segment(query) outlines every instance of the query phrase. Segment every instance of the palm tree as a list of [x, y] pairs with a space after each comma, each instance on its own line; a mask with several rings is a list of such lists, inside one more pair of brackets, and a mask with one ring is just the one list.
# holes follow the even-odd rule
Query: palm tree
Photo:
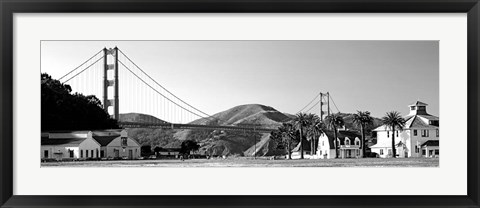
[[322, 124], [319, 117], [315, 114], [308, 114], [307, 117], [308, 121], [309, 120], [307, 128], [307, 140], [310, 141], [311, 149], [311, 155], [314, 155], [316, 149], [315, 142], [323, 131], [322, 128]]
[[344, 124], [343, 118], [341, 117], [339, 113], [335, 114], [332, 114], [325, 117], [326, 124], [328, 128], [334, 131], [334, 143], [335, 151], [336, 155], [335, 158], [338, 158], [338, 147], [339, 149], [337, 142], [337, 130], [338, 128], [343, 126]]
[[395, 111], [390, 111], [392, 112], [387, 112], [385, 116], [382, 119], [382, 124], [386, 126], [387, 134], [388, 132], [387, 126], [388, 128], [389, 126], [392, 130], [392, 153], [394, 158], [396, 157], [395, 138], [395, 131], [396, 127], [399, 131], [402, 131], [404, 127], [406, 122], [404, 118], [402, 118], [399, 112]]
[[358, 113], [354, 114], [353, 121], [356, 125], [360, 127], [361, 131], [362, 139], [362, 145], [361, 143], [362, 149], [362, 154], [365, 159], [366, 156], [365, 149], [365, 131], [367, 127], [373, 124], [373, 117], [370, 116], [370, 112], [368, 111], [358, 111], [356, 112]]
[[288, 159], [291, 159], [291, 156], [292, 144], [295, 139], [295, 129], [292, 123], [282, 123], [282, 127], [281, 125], [278, 129], [278, 135], [280, 138], [282, 142], [282, 143], [286, 145], [286, 149], [288, 157]]
[[297, 113], [293, 121], [294, 121], [294, 127], [299, 131], [300, 135], [300, 153], [301, 151], [300, 159], [304, 159], [303, 138], [304, 128], [309, 125], [308, 124], [307, 114], [303, 113], [299, 112], [301, 113]]

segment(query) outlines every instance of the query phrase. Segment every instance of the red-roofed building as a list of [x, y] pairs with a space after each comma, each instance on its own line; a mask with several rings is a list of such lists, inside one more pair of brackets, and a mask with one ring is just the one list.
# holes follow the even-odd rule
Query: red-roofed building
[[396, 130], [393, 134], [389, 127], [383, 125], [375, 129], [377, 136], [377, 144], [370, 147], [372, 152], [378, 153], [380, 157], [385, 158], [392, 156], [392, 138], [395, 138], [395, 142], [397, 157], [434, 157], [439, 156], [439, 117], [428, 114], [426, 108], [428, 104], [418, 101], [410, 105], [409, 104], [410, 113], [405, 117], [406, 123], [403, 131]]

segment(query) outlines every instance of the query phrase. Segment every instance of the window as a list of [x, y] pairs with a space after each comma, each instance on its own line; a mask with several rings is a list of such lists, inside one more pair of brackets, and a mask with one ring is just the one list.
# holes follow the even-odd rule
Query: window
[[69, 149], [68, 152], [69, 150], [69, 157], [72, 158], [74, 157], [74, 151]]
[[127, 137], [121, 137], [121, 140], [122, 146], [127, 146]]
[[422, 155], [426, 155], [426, 150], [422, 150]]
[[91, 150], [91, 156], [93, 159], [94, 155], [94, 150]]
[[80, 158], [83, 158], [83, 150], [80, 150]]
[[435, 151], [435, 155], [439, 155], [439, 149], [436, 149]]
[[400, 136], [399, 135], [398, 136], [399, 132], [397, 129], [396, 133], [396, 137]]
[[439, 121], [437, 120], [430, 120], [429, 123], [429, 125], [438, 126], [439, 126]]
[[415, 153], [419, 153], [419, 148], [416, 144], [415, 149]]
[[392, 155], [392, 149], [388, 149], [388, 155]]
[[439, 129], [436, 129], [436, 137], [439, 137]]
[[48, 158], [48, 150], [44, 150], [44, 158]]
[[100, 150], [96, 149], [96, 156], [98, 159], [99, 155], [99, 151]]
[[89, 157], [89, 153], [88, 150], [85, 150], [86, 156], [87, 159]]
[[417, 136], [417, 130], [413, 130], [413, 135], [416, 136]]
[[360, 156], [360, 150], [356, 150], [356, 151], [357, 154], [355, 155]]
[[322, 155], [322, 150], [320, 150], [320, 155]]
[[101, 150], [100, 153], [100, 157], [103, 157], [101, 158], [105, 157], [104, 150]]
[[322, 141], [322, 146], [324, 146], [324, 141]]
[[429, 137], [429, 130], [420, 130], [422, 131], [422, 135], [420, 136], [425, 137]]
[[360, 146], [360, 142], [358, 140], [357, 142], [356, 140], [355, 145]]
[[411, 106], [410, 108], [411, 110], [415, 110], [415, 106]]
[[346, 139], [345, 142], [346, 145], [350, 145], [350, 140]]
[[389, 131], [387, 131], [387, 139], [389, 136]]
[[418, 110], [423, 110], [421, 111], [426, 110], [426, 107], [424, 106], [418, 106]]
[[383, 149], [380, 149], [380, 155], [383, 155]]

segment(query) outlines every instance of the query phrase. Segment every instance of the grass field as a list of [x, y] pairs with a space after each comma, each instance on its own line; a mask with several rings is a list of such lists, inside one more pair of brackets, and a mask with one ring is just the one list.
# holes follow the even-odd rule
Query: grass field
[[86, 161], [64, 162], [53, 162], [41, 163], [41, 167], [439, 167], [439, 158], [391, 158], [387, 159], [375, 158], [347, 159], [334, 159], [324, 160], [320, 159], [290, 160], [269, 160], [266, 158], [256, 158], [258, 159], [239, 157], [241, 158], [213, 159], [191, 159], [182, 161], [177, 159], [173, 160], [129, 160], [107, 161]]

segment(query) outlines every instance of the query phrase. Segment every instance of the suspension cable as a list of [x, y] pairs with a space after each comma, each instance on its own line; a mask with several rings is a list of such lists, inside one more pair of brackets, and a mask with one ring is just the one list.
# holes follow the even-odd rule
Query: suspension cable
[[101, 50], [94, 55], [78, 66], [66, 74], [57, 80], [60, 80], [64, 78], [79, 68], [92, 59], [96, 56], [103, 51], [103, 49]]
[[298, 113], [302, 112], [305, 108], [307, 108], [310, 104], [316, 100], [319, 95], [318, 93], [307, 105], [297, 112]]
[[61, 82], [64, 83], [65, 83], [69, 81], [77, 76], [83, 72], [88, 69], [99, 61], [103, 59], [105, 57], [103, 56], [101, 57], [91, 64], [84, 69], [79, 72], [65, 81], [66, 82]]
[[311, 111], [309, 110], [311, 110], [315, 107], [321, 102], [319, 101], [317, 101], [313, 106], [306, 111], [307, 113]]
[[[159, 86], [168, 93], [170, 94], [177, 99], [188, 106], [201, 113], [202, 114], [206, 115], [208, 117], [214, 117], [194, 107], [181, 99], [172, 93], [164, 87], [161, 85], [150, 76], [144, 71], [134, 62], [121, 50], [119, 48], [120, 53], [124, 55], [127, 60], [128, 60], [137, 68], [150, 79], [156, 84]], [[202, 117], [203, 119], [203, 116]]]
[[175, 102], [170, 99], [158, 91], [150, 85], [144, 80], [141, 78], [136, 74], [122, 62], [119, 60], [118, 62], [122, 65], [131, 73], [135, 76], [146, 85], [156, 92], [156, 93], [160, 95], [171, 102], [172, 103], [185, 110], [201, 118], [205, 118], [187, 109]]
[[331, 99], [334, 105], [338, 112], [339, 114], [340, 112], [340, 111], [334, 101], [332, 97], [331, 96], [330, 94], [330, 99]]

